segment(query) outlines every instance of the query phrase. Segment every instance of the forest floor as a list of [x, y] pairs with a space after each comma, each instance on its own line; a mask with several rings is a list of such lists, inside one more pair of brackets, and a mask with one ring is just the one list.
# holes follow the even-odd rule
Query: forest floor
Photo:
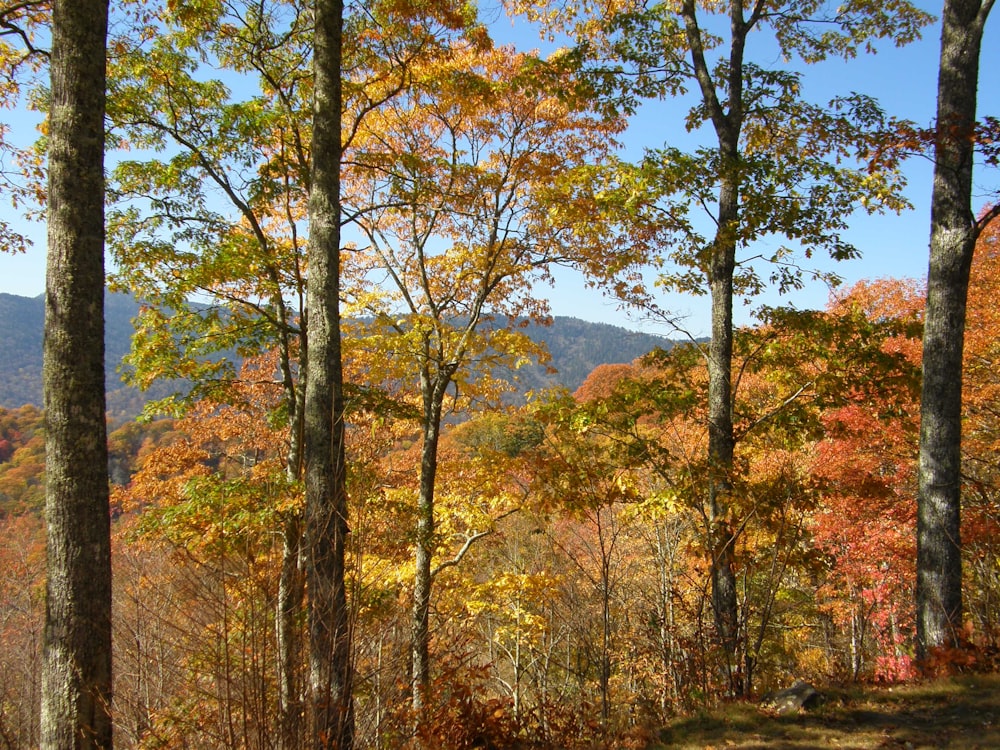
[[972, 674], [889, 688], [821, 688], [824, 699], [817, 708], [787, 716], [778, 716], [751, 704], [732, 704], [719, 710], [676, 721], [660, 731], [658, 741], [648, 746], [648, 750], [674, 749], [693, 750], [796, 750], [836, 748], [843, 750], [905, 749], [948, 748], [958, 750], [1000, 749], [1000, 675]]

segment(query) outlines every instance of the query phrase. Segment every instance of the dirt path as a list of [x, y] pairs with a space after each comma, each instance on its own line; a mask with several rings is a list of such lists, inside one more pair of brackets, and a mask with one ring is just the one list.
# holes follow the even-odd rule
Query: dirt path
[[677, 721], [661, 731], [659, 743], [651, 745], [649, 750], [672, 748], [691, 750], [797, 750], [833, 748], [844, 750], [904, 749], [909, 750], [948, 748], [958, 750], [1000, 750], [1000, 675], [968, 675], [950, 679], [886, 689], [826, 691], [824, 703], [814, 710], [786, 717], [771, 716], [752, 705], [733, 705], [719, 712]]

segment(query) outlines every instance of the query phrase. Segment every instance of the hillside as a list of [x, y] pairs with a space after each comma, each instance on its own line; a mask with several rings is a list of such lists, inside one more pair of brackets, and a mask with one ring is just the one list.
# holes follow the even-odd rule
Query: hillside
[[674, 342], [664, 338], [602, 323], [593, 323], [570, 317], [555, 317], [551, 326], [529, 326], [527, 332], [534, 340], [545, 342], [551, 355], [551, 365], [557, 372], [553, 374], [547, 373], [545, 368], [537, 366], [524, 368], [518, 373], [519, 390], [523, 392], [562, 385], [574, 391], [597, 365], [612, 363], [628, 363], [658, 347], [669, 348]]
[[[16, 408], [26, 404], [42, 406], [42, 344], [44, 317], [44, 301], [42, 296], [31, 298], [0, 293], [0, 377], [5, 384], [0, 393], [0, 407]], [[117, 371], [118, 365], [129, 350], [132, 331], [132, 318], [138, 313], [138, 304], [126, 295], [109, 295], [106, 299], [106, 332], [105, 345], [106, 383], [109, 412], [119, 418], [136, 415], [141, 409], [146, 397], [137, 390], [123, 385]]]
[[[598, 364], [629, 362], [659, 346], [670, 345], [666, 339], [606, 324], [592, 323], [573, 318], [557, 317], [550, 327], [531, 326], [528, 330], [533, 339], [546, 342], [552, 355], [551, 366], [556, 372], [549, 372], [543, 367], [527, 367], [518, 372], [518, 389], [523, 392], [561, 385], [574, 390]], [[0, 392], [0, 407], [16, 408], [25, 404], [42, 405], [42, 340], [44, 305], [42, 297], [29, 298], [0, 293], [0, 378], [6, 385]], [[106, 304], [106, 360], [109, 411], [119, 417], [134, 415], [142, 408], [143, 395], [121, 383], [116, 368], [129, 349], [133, 318], [138, 310], [138, 303], [124, 295], [109, 295]]]

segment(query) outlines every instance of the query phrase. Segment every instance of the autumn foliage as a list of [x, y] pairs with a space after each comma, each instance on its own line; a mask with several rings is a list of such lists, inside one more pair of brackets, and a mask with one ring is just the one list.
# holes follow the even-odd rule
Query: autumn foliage
[[[708, 597], [703, 455], [704, 363], [695, 344], [655, 353], [634, 363], [599, 367], [575, 395], [551, 393], [517, 409], [473, 413], [445, 426], [438, 457], [434, 601], [431, 614], [432, 697], [414, 738], [408, 683], [409, 613], [420, 413], [387, 400], [357, 399], [350, 426], [352, 529], [350, 572], [360, 739], [368, 747], [398, 747], [421, 741], [448, 747], [564, 747], [617, 737], [718, 699], [725, 690]], [[741, 626], [748, 635], [738, 668], [762, 692], [793, 678], [901, 680], [913, 674], [912, 639], [914, 389], [919, 358], [920, 287], [884, 279], [852, 288], [806, 321], [776, 313], [768, 324], [739, 334], [737, 501], [730, 510], [739, 534], [734, 557], [741, 586]], [[283, 521], [299, 511], [302, 488], [286, 478], [288, 427], [275, 416], [282, 402], [274, 356], [250, 361], [222, 401], [200, 400], [182, 419], [126, 426], [110, 436], [117, 468], [116, 634], [118, 738], [127, 746], [269, 747], [278, 726], [275, 623]], [[995, 647], [997, 579], [986, 560], [995, 553], [992, 477], [974, 450], [993, 450], [988, 402], [993, 373], [970, 367], [970, 466], [984, 468], [970, 477], [969, 547], [970, 641], [980, 650]], [[20, 585], [3, 588], [4, 601], [19, 615], [4, 622], [8, 707], [35, 688], [29, 658], [37, 649], [38, 598]], [[40, 581], [40, 546], [32, 546], [32, 507], [11, 500], [5, 521], [7, 568], [21, 580]], [[29, 462], [37, 412], [4, 413], [11, 454], [0, 467], [0, 481]], [[977, 260], [977, 283], [989, 289], [993, 257], [987, 244]], [[30, 717], [6, 711], [4, 730], [29, 733]], [[994, 342], [986, 335], [972, 339], [970, 361], [987, 356]], [[981, 307], [984, 328], [994, 307]]]
[[[439, 450], [431, 637], [432, 696], [415, 736], [408, 681], [409, 611], [420, 420], [403, 391], [355, 398], [349, 430], [352, 519], [350, 586], [360, 743], [375, 748], [432, 742], [442, 747], [588, 747], [601, 738], [616, 747], [672, 715], [712, 703], [726, 692], [709, 602], [703, 458], [706, 374], [698, 346], [693, 344], [596, 369], [576, 394], [541, 394], [525, 407], [467, 412], [444, 426]], [[760, 693], [794, 678], [897, 681], [913, 676], [914, 455], [922, 288], [914, 282], [878, 279], [837, 295], [824, 313], [790, 314], [778, 311], [737, 338], [737, 498], [729, 512], [739, 532], [734, 557], [740, 588], [740, 626], [748, 635], [738, 668]], [[136, 747], [270, 747], [278, 726], [275, 621], [283, 523], [300, 509], [301, 489], [286, 473], [289, 437], [274, 355], [250, 360], [221, 400], [200, 399], [182, 419], [124, 426], [110, 436], [116, 490], [116, 711], [119, 743]], [[996, 553], [995, 388], [997, 246], [990, 234], [981, 242], [975, 265], [967, 365], [966, 543], [969, 614], [965, 651], [935, 654], [930, 671], [994, 667], [998, 645]], [[40, 469], [40, 414], [28, 407], [2, 414], [5, 559], [2, 731], [18, 747], [32, 744], [40, 642], [41, 528], [30, 488]]]
[[[525, 407], [467, 411], [444, 425], [439, 453], [431, 631], [432, 683], [422, 721], [415, 725], [408, 684], [409, 613], [420, 419], [405, 390], [354, 396], [349, 429], [352, 540], [349, 571], [360, 742], [369, 747], [402, 747], [424, 742], [446, 747], [590, 747], [595, 740], [619, 746], [666, 718], [719, 700], [726, 688], [710, 610], [703, 460], [706, 375], [697, 344], [652, 353], [636, 362], [598, 367], [576, 393], [541, 393]], [[774, 313], [737, 337], [737, 500], [729, 511], [738, 533], [734, 557], [740, 588], [740, 625], [747, 635], [738, 667], [759, 693], [793, 679], [898, 681], [917, 674], [913, 658], [914, 472], [922, 288], [915, 282], [878, 279], [838, 294], [823, 313]], [[115, 593], [118, 739], [125, 747], [270, 747], [279, 723], [275, 631], [277, 585], [283, 557], [281, 527], [301, 508], [301, 486], [287, 478], [288, 423], [282, 419], [278, 359], [270, 354], [249, 361], [221, 400], [201, 399], [181, 419], [126, 425], [110, 435], [116, 516]], [[966, 539], [968, 616], [964, 650], [936, 653], [924, 670], [994, 669], [998, 644], [997, 528], [995, 391], [997, 243], [988, 234], [976, 257], [967, 354]], [[42, 541], [34, 483], [41, 470], [41, 414], [29, 407], [0, 414], [5, 451], [2, 463], [4, 558], [1, 730], [18, 747], [33, 743], [41, 619]], [[361, 357], [347, 371], [368, 366]]]
[[[799, 75], [746, 67], [750, 117], [733, 164], [711, 151], [650, 150], [632, 166], [617, 159], [616, 142], [639, 99], [675, 95], [690, 85], [682, 26], [657, 25], [664, 48], [646, 47], [653, 18], [633, 3], [612, 2], [598, 19], [587, 3], [540, 3], [508, 2], [551, 30], [591, 41], [547, 57], [494, 45], [470, 3], [373, 2], [345, 24], [341, 284], [348, 513], [346, 584], [356, 747], [391, 750], [642, 748], [666, 720], [739, 696], [755, 697], [795, 680], [896, 682], [927, 672], [997, 668], [1000, 663], [1000, 342], [1000, 235], [996, 225], [981, 236], [973, 269], [965, 354], [963, 537], [967, 615], [960, 646], [915, 662], [913, 600], [923, 285], [911, 280], [878, 278], [836, 293], [824, 311], [758, 307], [754, 325], [733, 330], [729, 378], [732, 455], [720, 464], [710, 449], [713, 352], [703, 340], [671, 341], [635, 361], [599, 365], [576, 391], [517, 392], [517, 369], [547, 357], [525, 328], [548, 318], [544, 287], [566, 265], [622, 301], [658, 313], [642, 269], [655, 264], [666, 287], [700, 294], [716, 271], [693, 214], [739, 172], [739, 236], [719, 236], [742, 250], [774, 235], [843, 258], [857, 253], [841, 236], [848, 209], [902, 208], [895, 168], [901, 150], [920, 146], [907, 126], [873, 135], [884, 114], [866, 98], [841, 101], [830, 111], [799, 102]], [[310, 321], [307, 310], [312, 28], [308, 2], [126, 3], [110, 45], [109, 143], [123, 150], [109, 174], [108, 243], [117, 266], [112, 283], [144, 300], [124, 375], [139, 387], [166, 382], [178, 392], [108, 435], [114, 543], [115, 743], [122, 748], [304, 748], [310, 705], [308, 549], [303, 545], [305, 394]], [[0, 747], [37, 747], [44, 588], [44, 417], [37, 408], [0, 410]], [[870, 24], [889, 23], [879, 34], [907, 42], [927, 20], [923, 12], [862, 16], [852, 28], [814, 37], [784, 13], [764, 14], [787, 50], [808, 60], [855, 55]], [[751, 299], [769, 283], [791, 290], [808, 274], [783, 246], [770, 257], [731, 269], [729, 297]], [[712, 587], [721, 565], [735, 586], [735, 620], [723, 623]], [[0, 222], [0, 246], [19, 247], [24, 239]], [[691, 112], [692, 129], [722, 105], [719, 100]], [[2, 47], [0, 69], [13, 75], [8, 48]]]

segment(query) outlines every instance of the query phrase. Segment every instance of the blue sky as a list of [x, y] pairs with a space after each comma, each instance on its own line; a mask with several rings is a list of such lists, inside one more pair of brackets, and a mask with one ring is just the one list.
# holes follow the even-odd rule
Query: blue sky
[[[925, 125], [932, 121], [936, 96], [939, 29], [937, 25], [926, 28], [923, 39], [902, 49], [886, 45], [875, 55], [866, 55], [851, 61], [830, 61], [805, 68], [803, 95], [812, 101], [824, 101], [835, 95], [854, 91], [876, 96], [889, 113]], [[823, 266], [834, 269], [848, 285], [858, 280], [894, 276], [922, 277], [926, 272], [929, 231], [929, 202], [931, 187], [931, 166], [926, 159], [913, 159], [907, 166], [907, 196], [915, 208], [905, 214], [869, 217], [862, 212], [852, 216], [847, 238], [863, 251], [862, 259]], [[583, 279], [573, 272], [558, 272], [556, 287], [539, 291], [550, 298], [553, 313], [654, 332], [669, 333], [664, 327], [621, 310], [598, 291], [587, 289]], [[657, 148], [667, 143], [683, 145], [695, 138], [683, 132], [682, 122], [687, 106], [677, 101], [652, 102], [643, 107], [622, 139], [628, 156], [638, 156], [645, 147]], [[44, 227], [37, 227], [30, 233], [36, 243], [25, 256], [0, 255], [0, 292], [34, 297], [44, 290]], [[984, 38], [979, 101], [980, 114], [1000, 115], [1000, 96], [993, 72], [1000, 69], [1000, 22], [993, 13]], [[708, 298], [673, 297], [661, 299], [661, 304], [680, 317], [684, 326], [694, 335], [705, 335], [708, 327]], [[531, 30], [487, 10], [495, 20], [492, 25], [497, 39], [525, 49], [547, 46]], [[801, 308], [823, 307], [829, 297], [826, 286], [816, 283], [785, 297], [770, 294], [759, 300], [768, 304], [789, 303]], [[978, 188], [975, 209], [984, 205], [991, 191], [995, 194], [1000, 177], [995, 170], [977, 169]], [[751, 310], [737, 306], [737, 322], [749, 322]], [[764, 67], [779, 66], [779, 60], [755, 57]], [[9, 124], [15, 129], [22, 125], [15, 110]], [[923, 6], [936, 14], [940, 9], [928, 3]]]
[[[940, 35], [938, 23], [926, 28], [922, 39], [903, 48], [884, 44], [875, 55], [864, 55], [851, 61], [833, 60], [803, 68], [803, 95], [809, 100], [822, 103], [837, 95], [856, 92], [875, 96], [890, 115], [930, 126], [935, 112]], [[850, 217], [847, 238], [862, 251], [861, 259], [837, 263], [816, 259], [817, 267], [833, 271], [845, 280], [842, 288], [863, 279], [890, 277], [925, 277], [927, 269], [930, 226], [929, 209], [933, 166], [927, 158], [914, 158], [906, 166], [908, 185], [906, 195], [914, 209], [900, 215], [870, 216], [861, 211]], [[556, 288], [550, 294], [554, 313], [661, 333], [668, 332], [662, 325], [622, 311], [594, 290], [585, 290], [577, 274], [560, 274]], [[644, 147], [656, 148], [668, 143], [687, 146], [695, 137], [684, 133], [681, 123], [687, 107], [675, 101], [649, 102], [634, 120], [624, 138], [628, 155], [638, 156]], [[989, 20], [983, 44], [978, 107], [980, 114], [1000, 115], [1000, 89], [993, 73], [1000, 69], [1000, 23], [995, 12]], [[708, 335], [708, 298], [677, 297], [661, 298], [662, 305], [681, 318], [681, 324], [694, 335]], [[790, 295], [767, 294], [757, 301], [771, 305], [792, 304], [800, 309], [824, 307], [830, 295], [825, 284], [813, 283]], [[984, 206], [990, 194], [996, 195], [1000, 181], [999, 171], [979, 168], [976, 173], [978, 188], [974, 209]], [[522, 46], [539, 46], [524, 29], [512, 28], [510, 21], [502, 20], [496, 23], [496, 36]], [[765, 67], [782, 67], [773, 54], [749, 58]], [[738, 323], [750, 322], [752, 311], [737, 304], [735, 312]], [[917, 2], [927, 11], [939, 16], [938, 4]]]

